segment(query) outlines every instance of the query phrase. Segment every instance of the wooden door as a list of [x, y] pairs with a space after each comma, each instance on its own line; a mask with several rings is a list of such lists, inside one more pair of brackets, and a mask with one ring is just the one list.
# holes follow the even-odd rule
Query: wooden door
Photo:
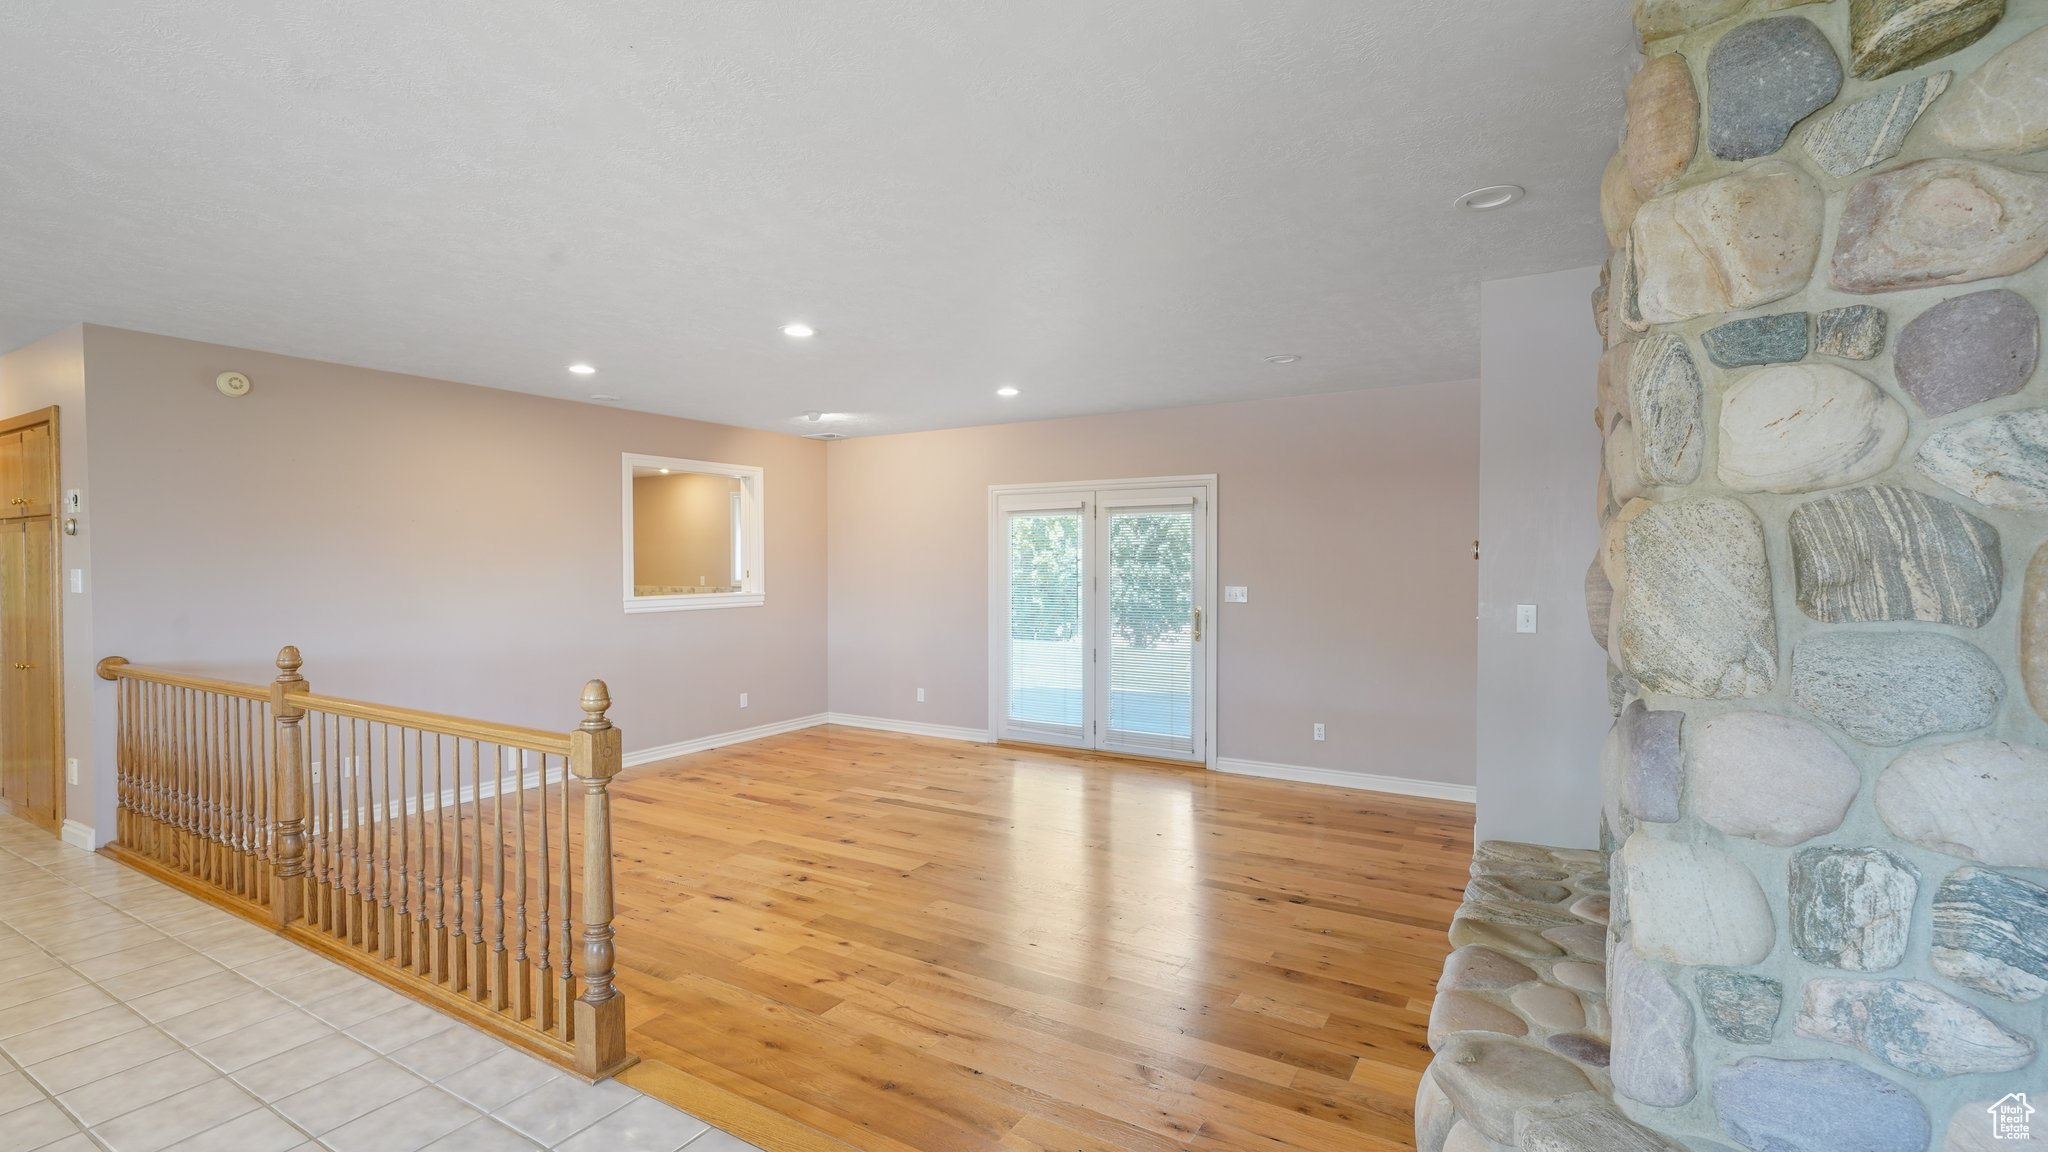
[[56, 507], [55, 409], [0, 422], [0, 798], [15, 815], [58, 832], [63, 820], [63, 749], [61, 744], [58, 570]]

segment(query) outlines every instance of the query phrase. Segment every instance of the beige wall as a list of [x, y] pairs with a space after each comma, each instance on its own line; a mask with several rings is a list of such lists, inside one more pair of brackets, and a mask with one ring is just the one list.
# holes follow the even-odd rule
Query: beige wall
[[[0, 417], [8, 417], [51, 406], [59, 407], [59, 489], [85, 489], [88, 463], [83, 327], [73, 327], [0, 358]], [[93, 737], [92, 665], [96, 662], [93, 622], [94, 583], [88, 579], [79, 593], [70, 592], [66, 583], [60, 595], [65, 676], [60, 688], [65, 702], [64, 733], [67, 755], [81, 759], [81, 784], [66, 788], [66, 818], [91, 827], [94, 823], [92, 782], [88, 768]], [[80, 530], [76, 536], [59, 536], [63, 569], [91, 572], [92, 510], [89, 504], [78, 518]]]
[[[1463, 784], [1473, 780], [1476, 574], [1471, 552], [1477, 522], [1478, 385], [1461, 383], [850, 440], [834, 444], [829, 459], [831, 705], [834, 712], [975, 729], [987, 728], [988, 486], [1211, 473], [1219, 475], [1217, 583], [1250, 586], [1249, 604], [1222, 604], [1215, 634], [1218, 650], [1218, 751], [1228, 758]], [[1315, 722], [1327, 724], [1327, 742], [1310, 738]]]
[[730, 477], [688, 473], [634, 478], [634, 549], [636, 585], [730, 587], [732, 583], [731, 496], [738, 491], [739, 481]]
[[[90, 326], [83, 333], [94, 454], [88, 496], [96, 586], [93, 651], [247, 679], [274, 675], [267, 661], [287, 641], [302, 647], [317, 690], [552, 728], [573, 726], [581, 683], [593, 676], [609, 680], [629, 751], [819, 713], [826, 707], [824, 444], [789, 437]], [[773, 577], [765, 607], [626, 616], [622, 610], [621, 452], [716, 460], [765, 467], [773, 498], [765, 543]], [[248, 397], [228, 400], [213, 388], [214, 376], [229, 367], [248, 373], [256, 386]], [[97, 755], [110, 763], [109, 727], [101, 714]], [[110, 830], [111, 799], [102, 795], [96, 812]], [[104, 714], [112, 688], [94, 688]]]

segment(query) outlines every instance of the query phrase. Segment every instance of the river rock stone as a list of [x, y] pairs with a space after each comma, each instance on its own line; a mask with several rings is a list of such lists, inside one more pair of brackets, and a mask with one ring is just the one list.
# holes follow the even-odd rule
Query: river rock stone
[[1963, 82], [1928, 121], [1928, 134], [1955, 151], [2015, 154], [2048, 148], [2048, 27], [2035, 31], [2006, 46]]
[[1919, 882], [1911, 865], [1882, 849], [1812, 848], [1795, 854], [1790, 875], [1789, 906], [1790, 935], [1797, 954], [1810, 963], [1856, 971], [1881, 971], [1898, 965], [1904, 958]]
[[1636, 311], [1644, 323], [1675, 323], [1710, 314], [1748, 310], [1788, 296], [1806, 287], [1817, 261], [1821, 242], [1823, 196], [1817, 184], [1799, 168], [1781, 161], [1766, 161], [1731, 175], [1644, 202], [1636, 214], [1629, 238], [1634, 249]]
[[1776, 628], [1763, 535], [1756, 517], [1744, 506], [1727, 498], [1707, 497], [1674, 501], [1623, 512], [1624, 580], [1616, 582], [1620, 612], [1616, 625], [1620, 666], [1649, 692], [1701, 698], [1738, 698], [1770, 691], [1777, 673]]
[[1644, 41], [1651, 41], [1712, 23], [1734, 14], [1744, 6], [1747, 0], [1636, 0], [1634, 15], [1635, 24]]
[[1637, 959], [1628, 948], [1617, 948], [1610, 974], [1609, 1008], [1612, 1014], [1610, 1071], [1616, 1091], [1640, 1103], [1672, 1108], [1690, 1100], [1696, 1092], [1691, 1046], [1694, 1028], [1693, 1008], [1661, 972]]
[[1640, 454], [1640, 442], [1632, 421], [1624, 416], [1616, 424], [1603, 443], [1603, 467], [1612, 500], [1623, 503], [1639, 498], [1647, 487]]
[[1886, 313], [1880, 308], [1869, 305], [1855, 305], [1822, 311], [1816, 318], [1815, 352], [1822, 355], [1858, 360], [1874, 359], [1885, 347], [1888, 323]]
[[1559, 985], [1598, 996], [1604, 996], [1607, 986], [1607, 972], [1604, 964], [1585, 961], [1568, 960], [1559, 962], [1552, 966], [1551, 976]]
[[1937, 430], [1924, 441], [1917, 462], [1921, 471], [1931, 479], [1983, 505], [2015, 512], [2048, 513], [2048, 409], [2035, 408], [1999, 413]]
[[[1600, 191], [1600, 211], [1611, 249], [1619, 252], [1626, 247], [1631, 226], [1643, 202], [1629, 174], [1625, 152], [1618, 151], [1613, 155], [1603, 172]], [[1622, 304], [1621, 294], [1627, 289], [1622, 277], [1611, 272], [1609, 285], [1610, 333], [1612, 339], [1614, 313]]]
[[1800, 706], [1866, 744], [1890, 748], [1931, 733], [1968, 731], [1990, 724], [2003, 697], [2003, 678], [1995, 664], [1975, 646], [1950, 636], [1927, 633], [1822, 632], [1807, 637], [1795, 651], [1792, 667], [1792, 696]]
[[1686, 59], [1674, 53], [1651, 59], [1632, 80], [1627, 91], [1627, 117], [1623, 151], [1629, 175], [1639, 196], [1651, 196], [1678, 177], [1691, 163], [1697, 147], [1700, 104]]
[[1595, 641], [1603, 650], [1607, 648], [1613, 595], [1612, 589], [1596, 556], [1589, 566], [1584, 579], [1584, 591], [1589, 628]]
[[1654, 840], [1639, 831], [1624, 844], [1620, 853], [1629, 901], [1628, 941], [1640, 957], [1678, 964], [1743, 966], [1758, 963], [1770, 953], [1776, 937], [1771, 910], [1754, 875], [1738, 859], [1703, 845]]
[[1692, 805], [1695, 816], [1718, 830], [1781, 847], [1797, 844], [1839, 828], [1860, 788], [1861, 776], [1855, 764], [1825, 731], [1802, 719], [1759, 711], [1738, 711], [1715, 716], [1696, 726], [1690, 740]]
[[1760, 1152], [1926, 1152], [1932, 1128], [1924, 1108], [1909, 1089], [1856, 1065], [1837, 1060], [1781, 1060], [1752, 1056], [1715, 1072], [1712, 1095], [1715, 1114], [1724, 1131], [1744, 1147]]
[[1936, 893], [1932, 908], [1932, 962], [1938, 972], [1959, 984], [2013, 1002], [2031, 1002], [2048, 993], [2048, 888], [1980, 867], [1964, 867], [1947, 877]]
[[[2010, 1152], [2016, 1145], [2015, 1137], [1994, 1135], [1997, 1130], [1993, 1114], [2001, 1103], [2021, 1113], [2016, 1119], [2024, 1121], [2029, 1118], [2008, 1096], [1998, 1100], [1982, 1099], [1962, 1104], [1953, 1114], [1938, 1152]], [[2029, 1140], [2038, 1129], [2038, 1121], [2029, 1123]]]
[[1610, 910], [1609, 897], [1601, 895], [1586, 895], [1571, 904], [1568, 908], [1573, 914], [1593, 923], [1604, 925], [1609, 922]]
[[1874, 795], [1879, 815], [1894, 834], [1921, 847], [1989, 865], [2003, 867], [2048, 868], [2048, 750], [1997, 740], [1980, 740], [1917, 748], [1897, 757], [1879, 778]]
[[1858, 78], [1870, 80], [1915, 67], [1966, 47], [1986, 34], [2005, 13], [2005, 0], [1850, 0], [1850, 47], [1853, 72]]
[[2021, 674], [2030, 704], [2038, 716], [2048, 720], [2048, 544], [2036, 551], [2029, 563], [2024, 580], [2019, 643]]
[[1419, 1082], [1414, 1106], [1415, 1124], [1418, 1152], [1440, 1152], [1449, 1131], [1457, 1121], [1455, 1107], [1436, 1082], [1432, 1068], [1425, 1068]]
[[1734, 320], [1709, 330], [1702, 337], [1702, 343], [1713, 363], [1725, 369], [1766, 364], [1795, 362], [1807, 356], [1809, 340], [1809, 315], [1803, 311]]
[[1708, 150], [1723, 160], [1747, 160], [1770, 154], [1783, 146], [1794, 126], [1835, 99], [1843, 82], [1841, 65], [1825, 35], [1812, 22], [1798, 15], [1758, 20], [1738, 26], [1720, 38], [1708, 58]]
[[1628, 391], [1631, 416], [1638, 447], [1637, 463], [1644, 485], [1686, 485], [1698, 478], [1704, 453], [1702, 420], [1703, 388], [1698, 368], [1686, 343], [1679, 338], [1659, 335], [1640, 341], [1629, 361]]
[[1494, 1033], [1514, 1037], [1526, 1036], [1528, 1030], [1527, 1025], [1519, 1015], [1478, 995], [1464, 992], [1440, 993], [1433, 1001], [1428, 1027], [1428, 1043], [1432, 1049], [1440, 1048], [1444, 1040], [1453, 1034], [1474, 1031]]
[[1447, 960], [1438, 984], [1438, 992], [1503, 990], [1538, 979], [1536, 973], [1524, 964], [1500, 952], [1481, 946], [1467, 946], [1456, 949]]
[[1795, 1029], [1801, 1036], [1855, 1047], [1892, 1066], [1922, 1076], [1949, 1076], [2011, 1071], [2032, 1062], [2035, 1044], [1964, 1002], [1922, 981], [1820, 979], [1809, 980], [1806, 986], [1804, 1004], [1795, 1019]]
[[1625, 801], [1631, 814], [1642, 820], [1669, 823], [1677, 820], [1681, 782], [1681, 754], [1680, 732], [1686, 714], [1675, 710], [1651, 711], [1639, 699], [1625, 709], [1619, 721], [1627, 758], [1627, 769], [1624, 779]]
[[1707, 1027], [1719, 1036], [1734, 1043], [1759, 1045], [1771, 1042], [1782, 1003], [1782, 985], [1775, 979], [1717, 968], [1695, 969], [1695, 981]]
[[1680, 1146], [1628, 1119], [1609, 1101], [1593, 1093], [1530, 1107], [1517, 1116], [1515, 1147], [1521, 1152], [1686, 1152]]
[[[2048, 178], [1971, 160], [1930, 158], [1867, 176], [1851, 189], [1843, 210], [1830, 272], [1833, 285], [1848, 292], [1869, 293], [1967, 282], [2019, 273], [2048, 254]], [[1639, 234], [1648, 234], [1639, 215]]]
[[1471, 1124], [1460, 1121], [1452, 1126], [1445, 1139], [1441, 1152], [1514, 1152], [1505, 1146], [1489, 1139]]
[[1997, 530], [1988, 523], [1951, 504], [1908, 488], [1873, 486], [1827, 496], [1795, 509], [1788, 520], [1799, 605], [1810, 617], [1825, 623], [1915, 620], [1976, 628], [1988, 621], [1999, 604], [2004, 574]]
[[1578, 1063], [1592, 1067], [1609, 1068], [1612, 1059], [1611, 1046], [1607, 1041], [1589, 1035], [1565, 1033], [1552, 1035], [1544, 1039], [1545, 1046], [1554, 1052]]
[[1520, 926], [1495, 924], [1473, 917], [1461, 915], [1453, 920], [1449, 933], [1450, 942], [1454, 948], [1477, 946], [1525, 957], [1546, 958], [1562, 955], [1563, 949], [1542, 937], [1538, 932]]
[[1571, 1062], [1518, 1041], [1467, 1033], [1448, 1038], [1431, 1067], [1432, 1074], [1462, 1119], [1493, 1140], [1505, 1142], [1513, 1140], [1515, 1114], [1524, 1108], [1592, 1089], [1591, 1081]]
[[1723, 394], [1718, 472], [1723, 483], [1738, 490], [1795, 493], [1853, 483], [1876, 476], [1895, 463], [1906, 440], [1911, 418], [1903, 406], [1857, 373], [1830, 363], [1813, 363], [1768, 367], [1744, 376]]
[[2013, 393], [2025, 385], [2039, 361], [2040, 323], [2036, 309], [2026, 297], [2007, 289], [1992, 289], [1943, 301], [1907, 324], [1901, 332], [1894, 359], [1899, 384], [1931, 415], [1944, 415], [1988, 399]]
[[1954, 74], [1942, 71], [1886, 90], [1847, 105], [1816, 121], [1804, 137], [1804, 148], [1819, 168], [1838, 179], [1896, 156], [1916, 121], [1947, 88]]
[[1569, 955], [1583, 959], [1604, 960], [1606, 948], [1607, 935], [1603, 926], [1581, 923], [1548, 931], [1545, 936], [1564, 947]]
[[1516, 989], [1510, 996], [1511, 1002], [1529, 1021], [1547, 1029], [1565, 1031], [1583, 1027], [1586, 1022], [1584, 1007], [1578, 995], [1570, 990], [1551, 984], [1531, 984]]

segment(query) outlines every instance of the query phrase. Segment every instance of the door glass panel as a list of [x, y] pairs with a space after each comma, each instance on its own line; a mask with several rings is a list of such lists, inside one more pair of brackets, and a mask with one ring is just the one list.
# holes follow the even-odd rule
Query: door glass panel
[[1109, 700], [1107, 733], [1112, 742], [1168, 750], [1191, 750], [1194, 656], [1195, 563], [1193, 511], [1179, 510], [1113, 510], [1108, 519]]
[[1009, 629], [1008, 712], [1010, 721], [1060, 729], [1078, 737], [1082, 731], [1085, 709], [1086, 665], [1082, 586], [1084, 520], [1079, 511], [1012, 513], [1009, 522]]

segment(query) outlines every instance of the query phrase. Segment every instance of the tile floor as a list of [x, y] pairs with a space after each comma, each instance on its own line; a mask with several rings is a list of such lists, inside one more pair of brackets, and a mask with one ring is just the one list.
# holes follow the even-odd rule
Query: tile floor
[[570, 1152], [751, 1152], [752, 1146], [619, 1083], [588, 1085], [290, 942], [102, 857], [65, 845], [23, 821], [0, 815], [0, 1145], [13, 1152], [166, 1152], [420, 1152], [557, 1149]]

